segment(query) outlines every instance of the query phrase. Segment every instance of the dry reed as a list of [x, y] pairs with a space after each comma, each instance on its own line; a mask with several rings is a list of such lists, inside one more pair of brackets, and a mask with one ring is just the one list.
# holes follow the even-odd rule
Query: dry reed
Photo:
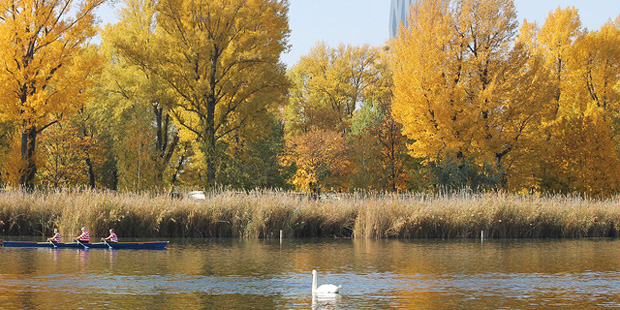
[[499, 238], [620, 237], [620, 202], [618, 197], [600, 200], [568, 196], [537, 197], [500, 193], [473, 194], [463, 193], [437, 195], [339, 195], [318, 200], [294, 193], [266, 191], [254, 191], [246, 193], [219, 191], [208, 193], [205, 201], [186, 198], [172, 198], [167, 195], [59, 191], [26, 193], [21, 191], [2, 191], [0, 195], [0, 234], [5, 235], [49, 235], [54, 227], [59, 227], [66, 237], [77, 235], [81, 226], [87, 226], [94, 236], [103, 236], [109, 228], [115, 228], [119, 235], [127, 237], [206, 237], [277, 238], [281, 229], [286, 237], [418, 238], [476, 238], [483, 229], [486, 237]]

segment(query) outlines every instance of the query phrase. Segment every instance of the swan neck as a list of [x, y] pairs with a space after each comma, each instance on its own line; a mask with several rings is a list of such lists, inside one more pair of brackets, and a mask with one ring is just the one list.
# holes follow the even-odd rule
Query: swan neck
[[316, 271], [313, 271], [312, 276], [313, 274], [312, 287], [312, 291], [315, 292], [317, 288], [317, 278]]

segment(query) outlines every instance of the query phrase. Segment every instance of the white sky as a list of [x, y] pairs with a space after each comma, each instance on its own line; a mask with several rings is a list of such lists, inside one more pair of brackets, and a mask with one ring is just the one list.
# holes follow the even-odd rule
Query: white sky
[[[388, 38], [390, 0], [289, 0], [290, 4], [289, 13], [289, 21], [292, 32], [289, 43], [292, 47], [289, 53], [282, 55], [282, 60], [290, 67], [297, 63], [300, 57], [307, 54], [318, 41], [323, 41], [329, 46], [336, 46], [341, 43], [357, 45], [368, 44], [378, 46], [383, 44]], [[598, 29], [611, 18], [615, 19], [620, 13], [620, 0], [515, 0], [518, 16], [520, 22], [524, 19], [542, 24], [550, 11], [559, 7], [575, 6], [579, 11], [583, 26], [591, 30]], [[98, 10], [104, 24], [117, 22], [113, 6], [109, 5]]]

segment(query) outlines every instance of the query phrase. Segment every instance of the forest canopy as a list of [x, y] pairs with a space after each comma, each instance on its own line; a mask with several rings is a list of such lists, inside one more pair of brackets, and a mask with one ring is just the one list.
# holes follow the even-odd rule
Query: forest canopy
[[120, 22], [99, 27], [94, 12], [106, 0], [22, 1], [0, 1], [0, 185], [31, 188], [89, 188], [128, 191], [165, 191], [220, 187], [239, 189], [274, 188], [312, 193], [365, 191], [376, 192], [433, 191], [442, 189], [501, 190], [523, 193], [571, 193], [595, 197], [615, 195], [620, 191], [620, 16], [597, 29], [584, 29], [574, 7], [556, 8], [541, 24], [518, 20], [513, 0], [418, 0], [412, 5], [407, 28], [402, 24], [397, 36], [379, 47], [346, 45], [332, 46], [319, 42], [293, 66], [287, 69], [279, 57], [289, 49], [288, 0], [122, 0], [117, 13]]

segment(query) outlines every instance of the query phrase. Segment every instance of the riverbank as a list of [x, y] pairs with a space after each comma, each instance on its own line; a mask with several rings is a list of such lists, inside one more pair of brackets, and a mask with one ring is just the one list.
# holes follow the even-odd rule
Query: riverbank
[[120, 237], [200, 237], [277, 238], [281, 229], [285, 237], [404, 238], [477, 238], [483, 230], [487, 238], [553, 238], [620, 237], [620, 202], [618, 197], [610, 199], [588, 199], [577, 197], [553, 196], [549, 197], [525, 196], [504, 193], [432, 195], [340, 195], [318, 200], [294, 193], [263, 191], [244, 193], [225, 191], [207, 193], [206, 199], [172, 198], [168, 195], [130, 194], [87, 192], [44, 192], [26, 193], [18, 191], [0, 191], [0, 234], [4, 236], [29, 235], [49, 236], [54, 227], [59, 227], [64, 236], [77, 235], [81, 226], [88, 226], [93, 236], [104, 236], [109, 228], [115, 228]]

